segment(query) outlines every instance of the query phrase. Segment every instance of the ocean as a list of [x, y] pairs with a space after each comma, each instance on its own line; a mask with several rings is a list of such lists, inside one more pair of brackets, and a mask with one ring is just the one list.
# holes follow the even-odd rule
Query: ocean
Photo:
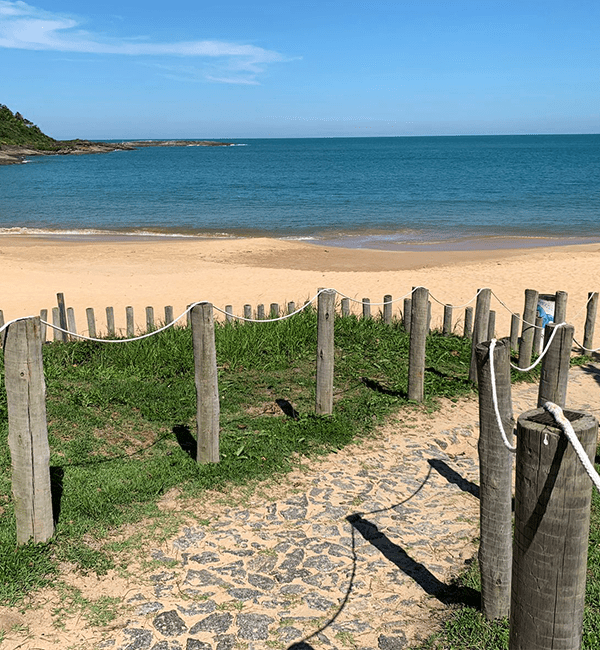
[[138, 150], [79, 156], [34, 156], [26, 164], [0, 167], [0, 234], [26, 234], [65, 237], [271, 237], [305, 240], [329, 245], [412, 250], [546, 245], [600, 241], [600, 135], [534, 135], [528, 136], [398, 137], [388, 138], [257, 139], [235, 140], [233, 146], [213, 147], [191, 146], [142, 148]]

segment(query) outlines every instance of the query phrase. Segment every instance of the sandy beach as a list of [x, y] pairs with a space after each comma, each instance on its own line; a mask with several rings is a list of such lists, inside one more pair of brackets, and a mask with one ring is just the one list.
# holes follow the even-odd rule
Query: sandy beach
[[[489, 287], [513, 312], [523, 312], [523, 291], [529, 287], [548, 294], [562, 289], [569, 293], [568, 316], [576, 328], [576, 335], [582, 331], [588, 292], [599, 289], [600, 265], [600, 244], [525, 249], [403, 252], [317, 246], [303, 242], [272, 239], [97, 239], [37, 238], [25, 236], [5, 236], [0, 238], [0, 265], [3, 287], [0, 304], [5, 321], [55, 307], [57, 291], [64, 293], [67, 305], [74, 308], [79, 332], [86, 333], [85, 308], [94, 307], [100, 333], [106, 328], [105, 307], [114, 307], [117, 330], [125, 327], [125, 306], [134, 306], [137, 328], [144, 329], [145, 320], [144, 307], [154, 306], [157, 319], [162, 319], [164, 305], [172, 305], [177, 316], [192, 301], [207, 300], [222, 308], [231, 303], [236, 314], [243, 314], [243, 304], [278, 303], [283, 307], [289, 300], [299, 303], [314, 295], [319, 287], [330, 287], [358, 301], [366, 296], [374, 303], [381, 302], [385, 293], [399, 299], [417, 285], [427, 286], [433, 297], [443, 303], [461, 305], [470, 300], [480, 287]], [[497, 334], [508, 334], [511, 314], [493, 297], [492, 307], [497, 313]], [[441, 326], [442, 306], [433, 302], [433, 326]], [[457, 331], [461, 331], [463, 309], [456, 309]], [[394, 305], [394, 314], [399, 315], [403, 305], [401, 300]]]

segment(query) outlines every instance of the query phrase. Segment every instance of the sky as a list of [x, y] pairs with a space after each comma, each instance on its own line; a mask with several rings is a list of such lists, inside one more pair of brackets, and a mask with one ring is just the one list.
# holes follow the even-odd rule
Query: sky
[[169, 0], [95, 0], [0, 0], [0, 102], [34, 122], [45, 132], [58, 139], [212, 138], [389, 136], [560, 133], [600, 133], [600, 2], [596, 0], [373, 0], [368, 2], [331, 0], [213, 0]]

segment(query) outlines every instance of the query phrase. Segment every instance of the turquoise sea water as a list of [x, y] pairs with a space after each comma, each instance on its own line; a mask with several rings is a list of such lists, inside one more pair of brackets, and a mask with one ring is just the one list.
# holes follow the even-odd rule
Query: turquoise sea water
[[528, 243], [566, 243], [600, 240], [600, 135], [565, 135], [561, 136], [500, 136], [307, 139], [249, 139], [228, 147], [164, 147], [97, 155], [32, 157], [28, 164], [0, 167], [0, 233], [20, 232], [89, 235], [100, 233], [219, 237], [262, 236], [305, 239], [330, 244], [394, 248], [420, 247], [425, 244], [448, 248], [472, 245], [472, 239], [492, 248], [515, 238], [539, 238]]

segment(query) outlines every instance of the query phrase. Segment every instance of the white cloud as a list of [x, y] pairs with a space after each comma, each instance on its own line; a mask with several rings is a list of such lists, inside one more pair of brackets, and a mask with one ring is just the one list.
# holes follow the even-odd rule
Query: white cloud
[[227, 83], [256, 84], [256, 76], [264, 70], [264, 64], [289, 60], [277, 52], [250, 45], [208, 40], [154, 43], [143, 36], [135, 36], [127, 38], [107, 38], [80, 28], [81, 21], [75, 17], [41, 10], [22, 1], [0, 0], [0, 48], [116, 55], [147, 56], [205, 57], [211, 60], [211, 67], [220, 69], [218, 74], [205, 74], [204, 78], [213, 81]]

